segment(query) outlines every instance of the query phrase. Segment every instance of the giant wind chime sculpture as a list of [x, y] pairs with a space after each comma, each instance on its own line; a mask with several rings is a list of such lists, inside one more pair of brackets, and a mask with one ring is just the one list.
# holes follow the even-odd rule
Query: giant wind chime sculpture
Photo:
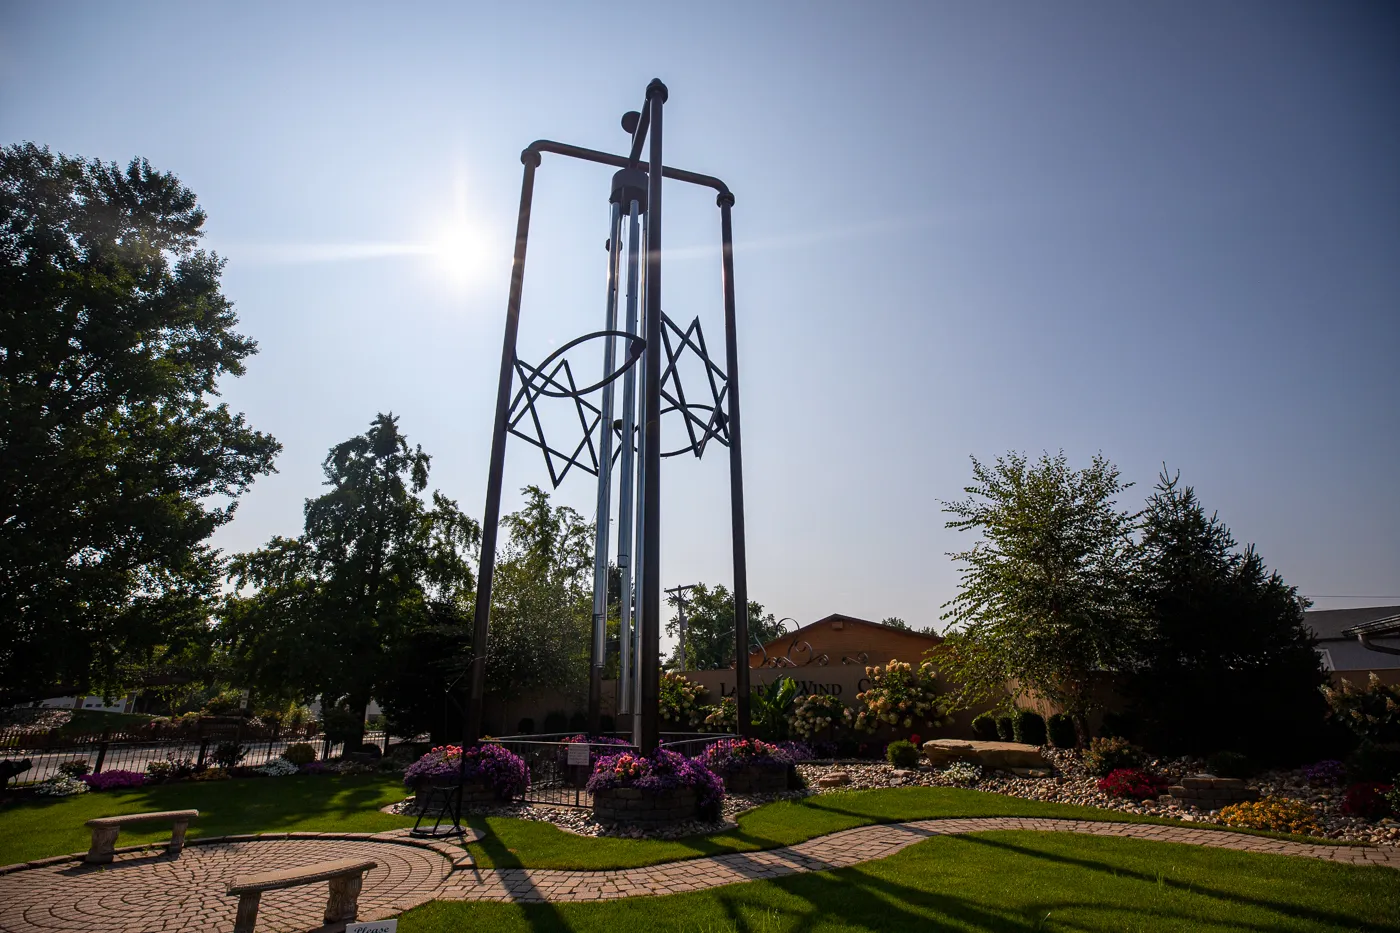
[[[590, 729], [598, 730], [605, 642], [612, 469], [619, 471], [617, 564], [622, 576], [618, 712], [634, 715], [633, 741], [647, 754], [659, 745], [660, 627], [660, 507], [662, 458], [690, 452], [700, 457], [711, 441], [728, 447], [730, 465], [738, 721], [745, 732], [749, 721], [748, 626], [739, 393], [731, 223], [732, 193], [720, 179], [662, 165], [662, 117], [668, 91], [659, 79], [647, 85], [644, 107], [623, 115], [622, 127], [632, 138], [627, 157], [545, 140], [537, 141], [522, 152], [524, 171], [497, 396], [474, 618], [473, 649], [466, 741], [474, 744], [481, 734], [491, 599], [507, 434], [513, 434], [542, 449], [555, 487], [574, 466], [599, 477], [589, 698]], [[615, 167], [611, 188], [605, 328], [567, 342], [536, 366], [518, 358], [516, 351], [534, 179], [543, 152]], [[725, 326], [725, 367], [712, 361], [698, 319], [682, 329], [662, 308], [662, 178], [714, 189], [720, 213], [722, 286]], [[538, 408], [549, 398], [573, 402], [585, 437], [571, 450], [560, 450], [547, 439]], [[594, 339], [604, 341], [603, 378], [580, 387], [566, 352]], [[688, 354], [698, 359], [705, 375], [705, 403], [681, 386], [679, 362]], [[676, 412], [685, 428], [685, 444], [662, 451], [661, 418]], [[625, 321], [618, 327], [619, 290], [625, 288]], [[615, 389], [622, 385], [620, 414]]]

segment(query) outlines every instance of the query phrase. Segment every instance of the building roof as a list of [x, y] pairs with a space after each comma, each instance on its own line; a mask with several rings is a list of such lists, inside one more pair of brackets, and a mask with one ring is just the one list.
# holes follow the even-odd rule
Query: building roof
[[936, 644], [944, 640], [939, 635], [908, 629], [897, 629], [883, 624], [838, 613], [835, 613], [817, 620], [791, 632], [787, 632], [768, 642], [764, 647], [769, 648], [797, 639], [804, 633], [824, 624], [837, 621], [870, 627], [883, 631], [896, 631], [902, 634], [924, 639]]
[[1350, 637], [1362, 636], [1375, 637], [1396, 634], [1400, 634], [1400, 613], [1394, 616], [1360, 624], [1345, 630], [1342, 634]]
[[1304, 621], [1311, 628], [1318, 639], [1324, 641], [1353, 639], [1356, 633], [1349, 630], [1373, 623], [1400, 618], [1400, 606], [1384, 606], [1353, 609], [1325, 610], [1311, 610], [1304, 613]]

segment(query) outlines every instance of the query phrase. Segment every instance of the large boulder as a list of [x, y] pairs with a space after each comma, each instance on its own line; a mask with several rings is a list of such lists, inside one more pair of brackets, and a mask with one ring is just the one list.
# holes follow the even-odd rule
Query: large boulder
[[955, 761], [966, 761], [996, 770], [1009, 770], [1021, 768], [1040, 769], [1045, 768], [1047, 763], [1036, 746], [1011, 742], [946, 739], [936, 739], [924, 743], [922, 749], [925, 756], [933, 767], [944, 767]]

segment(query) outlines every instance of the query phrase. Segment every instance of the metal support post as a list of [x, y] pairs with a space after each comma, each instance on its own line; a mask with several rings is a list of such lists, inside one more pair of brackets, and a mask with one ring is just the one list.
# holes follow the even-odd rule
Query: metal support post
[[728, 379], [728, 428], [729, 432], [732, 540], [734, 571], [734, 607], [736, 654], [736, 700], [739, 734], [746, 736], [751, 735], [747, 574], [742, 459], [739, 378], [733, 263], [732, 210], [734, 196], [726, 190], [716, 198], [721, 211], [723, 296], [725, 312], [726, 348]]
[[476, 744], [481, 735], [483, 711], [490, 605], [500, 513], [508, 414], [513, 376], [535, 169], [540, 165], [540, 154], [528, 148], [521, 156], [524, 170], [498, 386], [497, 402], [493, 429], [486, 500], [482, 523], [482, 536], [474, 618], [469, 704], [464, 733], [464, 746]]
[[661, 450], [659, 378], [662, 370], [661, 335], [662, 294], [661, 257], [662, 246], [663, 108], [667, 95], [666, 87], [658, 78], [648, 84], [646, 95], [650, 119], [649, 132], [647, 276], [646, 285], [646, 366], [644, 384], [645, 417], [643, 435], [644, 494], [641, 521], [644, 530], [646, 549], [642, 554], [641, 655], [641, 722], [640, 749], [643, 754], [651, 755], [659, 745], [659, 705], [660, 563], [659, 559], [660, 505], [660, 458]]
[[[600, 426], [598, 487], [595, 526], [595, 548], [593, 624], [589, 686], [588, 727], [590, 734], [597, 735], [600, 731], [602, 674], [606, 658], [606, 640], [608, 569], [612, 444], [613, 383], [609, 381], [602, 389]], [[620, 247], [621, 211], [618, 203], [612, 203], [610, 213], [605, 330], [615, 331], [617, 322], [617, 278]], [[610, 336], [605, 342], [603, 375], [606, 380], [612, 373], [615, 363], [615, 340]]]
[[[619, 676], [617, 702], [617, 715], [631, 714], [634, 708], [633, 693], [634, 648], [632, 635], [633, 615], [633, 530], [635, 455], [636, 366], [623, 375], [623, 406], [620, 441], [619, 487], [618, 565], [621, 578], [621, 596], [619, 638]], [[638, 326], [639, 274], [639, 205], [635, 199], [629, 204], [626, 333], [636, 335]]]

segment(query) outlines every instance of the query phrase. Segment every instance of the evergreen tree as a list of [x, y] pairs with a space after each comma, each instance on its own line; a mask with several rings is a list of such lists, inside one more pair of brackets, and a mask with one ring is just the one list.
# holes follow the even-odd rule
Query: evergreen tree
[[1260, 762], [1308, 758], [1325, 738], [1326, 705], [1319, 689], [1328, 681], [1303, 615], [1307, 603], [1275, 572], [1270, 572], [1252, 545], [1240, 550], [1229, 529], [1213, 514], [1208, 515], [1192, 488], [1163, 472], [1144, 514], [1141, 558], [1133, 586], [1147, 625], [1138, 670], [1127, 686], [1139, 735], [1154, 751], [1205, 754], [1223, 750], [1244, 752]]

